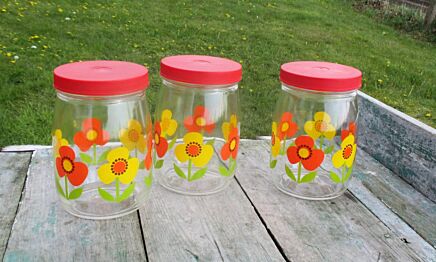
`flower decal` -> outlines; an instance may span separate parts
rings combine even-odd
[[[180,144],[175,147],[175,154],[177,159],[182,162],[185,162],[189,160],[197,167],[202,167],[206,165],[210,160],[213,154],[213,147],[208,144],[203,144],[203,137],[200,133],[196,132],[190,132],[185,135],[183,139],[184,143]]]
[[[271,153],[273,157],[277,157],[280,152],[281,144],[280,145],[281,140],[280,139],[277,135],[277,124],[278,123],[274,122],[272,124],[271,144]]]
[[[334,127],[331,123],[331,119],[329,115],[325,112],[317,112],[314,116],[314,121],[307,121],[304,126],[304,129],[307,134],[314,139],[318,139],[320,137],[324,137],[330,140],[333,139],[336,133],[336,129]]]
[[[208,133],[212,133],[215,127],[215,123],[213,123],[206,108],[202,106],[197,106],[194,110],[193,116],[189,116],[185,118],[184,123],[185,128],[190,132],[199,132],[204,130]]]
[[[166,109],[162,111],[161,116],[161,120],[160,125],[161,129],[161,133],[163,137],[170,136],[172,136],[175,132],[177,129],[178,124],[177,123],[173,118],[172,120],[172,113],[170,110]]]
[[[350,122],[352,123],[349,123],[348,131],[347,129],[342,130],[341,133],[341,139],[342,141],[351,134],[354,136],[356,136],[357,127],[355,122]]]
[[[146,142],[143,133],[142,127],[140,123],[136,120],[133,119],[128,122],[128,126],[127,129],[121,129],[120,133],[119,134],[119,138],[122,144],[130,151],[134,149],[135,149],[139,150],[142,154],[145,150],[146,146]]]
[[[337,151],[333,156],[332,160],[334,168],[339,168],[343,166],[344,164],[349,168],[351,167],[355,158],[357,147],[355,143],[355,139],[354,135],[350,134],[342,141],[341,146],[341,150]]]
[[[72,185],[77,186],[81,185],[87,177],[88,173],[88,167],[84,163],[75,161],[75,154],[73,150],[68,146],[61,146],[59,150],[59,155],[56,159],[56,167],[59,177],[63,177],[66,176],[68,180]]]
[[[292,137],[297,132],[298,128],[297,124],[294,122],[292,122],[292,114],[289,112],[284,112],[279,123],[277,131],[277,134],[280,139],[281,140]]]
[[[147,146],[147,151],[144,162],[144,167],[145,165],[146,170],[150,170],[150,169],[152,165],[152,145],[153,147],[152,133],[150,132],[147,136],[147,143],[146,148]]]
[[[315,170],[316,168],[320,166],[324,158],[324,154],[322,150],[314,149],[314,140],[309,136],[302,135],[296,138],[295,142],[295,146],[290,146],[287,151],[287,156],[290,163],[294,164],[301,163],[306,170],[311,171]]]
[[[163,157],[167,151],[168,149],[168,142],[162,134],[161,126],[159,121],[156,121],[155,125],[154,136],[154,140],[156,152],[159,157]]]
[[[227,140],[225,144],[223,146],[221,152],[221,156],[223,160],[226,160],[230,158],[228,157],[232,157],[232,159],[236,160],[238,151],[240,138],[239,136],[239,132],[237,127],[233,127],[230,132],[227,136]]]
[[[69,144],[67,140],[62,137],[62,132],[60,129],[56,129],[54,133],[53,142],[54,150],[56,158],[58,155],[59,157],[59,151],[60,147],[64,146],[68,146]]]
[[[103,145],[107,143],[109,139],[109,133],[101,128],[101,124],[99,120],[95,118],[87,118],[82,123],[82,130],[76,133],[73,140],[75,144],[79,147],[81,151],[86,151],[93,145]]]
[[[232,114],[229,122],[224,122],[222,125],[222,132],[225,140],[228,140],[229,135],[232,129],[238,127],[237,124],[237,116],[234,114]]]
[[[129,158],[129,150],[125,147],[119,147],[112,150],[108,153],[107,158],[108,163],[102,165],[97,171],[98,176],[102,183],[107,184],[111,184],[114,180],[118,180],[124,184],[129,184],[133,181],[136,176],[139,165],[139,160],[136,158]]]

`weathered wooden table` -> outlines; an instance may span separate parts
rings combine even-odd
[[[436,204],[430,200],[362,150],[358,153],[354,179],[349,189],[342,197],[327,201],[304,201],[290,197],[276,190],[272,184],[268,173],[269,145],[267,141],[257,140],[243,140],[240,148],[239,165],[236,177],[226,190],[215,195],[200,197],[185,196],[167,191],[158,185],[154,186],[148,205],[137,212],[118,219],[102,221],[93,221],[76,218],[63,211],[59,203],[51,173],[52,169],[51,151],[48,147],[26,152],[0,152],[0,256],[6,261],[135,261],[141,260],[163,261],[436,261]]]

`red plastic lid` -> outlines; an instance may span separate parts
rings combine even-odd
[[[127,94],[141,91],[147,88],[149,84],[148,75],[148,70],[143,66],[133,63],[121,61],[86,61],[84,62],[78,62],[61,65],[54,70],[54,87],[62,92],[81,95],[106,96]]]
[[[176,56],[172,56],[161,59],[161,65],[160,72],[161,76],[169,80],[186,83],[208,85],[225,85],[239,82],[242,78],[242,68],[241,64],[231,60],[223,58],[209,56],[191,55],[180,55]]]
[[[361,87],[362,73],[358,69],[348,66],[328,62],[306,61],[298,61],[284,64],[281,66],[280,75],[280,79],[284,84],[303,89],[328,92],[342,92],[356,90]]]

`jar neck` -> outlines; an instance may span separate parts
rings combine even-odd
[[[65,101],[75,101],[73,100],[79,101],[90,100],[97,101],[120,100],[137,99],[142,97],[145,96],[145,90],[144,90],[137,92],[126,94],[119,95],[103,96],[79,95],[75,94],[67,93],[57,90],[57,97],[62,100]]]
[[[192,89],[196,89],[196,91],[204,90],[207,91],[221,91],[219,90],[226,91],[230,91],[237,90],[238,88],[238,83],[236,83],[225,85],[207,85],[195,84],[179,82],[167,79],[162,77],[163,83],[166,86],[177,89],[184,89],[188,88]]]
[[[335,98],[341,98],[352,97],[354,98],[357,94],[357,90],[348,91],[342,92],[329,92],[310,90],[304,89],[288,85],[282,82],[282,90],[291,94],[299,96],[301,95],[310,97],[314,97],[325,96]]]

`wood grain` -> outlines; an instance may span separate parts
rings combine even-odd
[[[240,148],[242,155],[240,161],[240,168],[237,174],[237,178],[268,227],[274,235],[287,257],[293,261],[345,261],[434,261],[436,254],[434,249],[427,253],[422,254],[412,248],[393,231],[375,216],[354,196],[348,191],[342,196],[333,200],[325,201],[307,201],[296,199],[279,192],[273,185],[268,170],[268,162],[269,146],[267,142],[261,143],[254,141],[244,141]]]
[[[18,207],[21,194],[25,180],[28,167],[32,153],[28,152],[24,153],[4,153],[0,152],[0,230],[0,258],[3,257],[7,242],[9,238],[13,223]]]
[[[94,221],[76,218],[65,212],[59,203],[52,175],[52,163],[50,150],[39,150],[35,152],[31,163],[23,196],[4,257],[5,261],[139,261],[147,260],[142,240],[138,214],[134,213],[119,219],[100,221]]]

